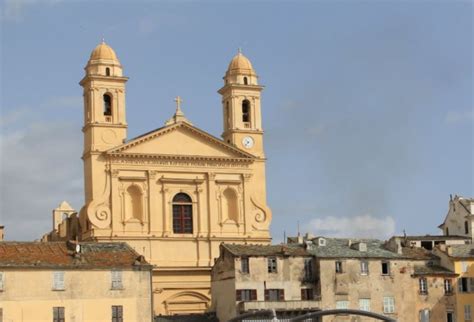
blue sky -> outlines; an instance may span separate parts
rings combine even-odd
[[[446,213],[450,193],[474,197],[473,150],[473,10],[471,1],[262,1],[256,2],[180,1],[174,2],[126,1],[3,0],[1,21],[0,222],[7,226],[7,238],[26,240],[38,238],[51,228],[51,210],[66,199],[78,210],[83,203],[82,160],[82,91],[78,84],[91,51],[103,37],[116,51],[127,75],[127,116],[130,138],[161,126],[174,112],[174,96],[181,95],[185,114],[195,125],[217,136],[221,135],[222,123],[219,89],[228,63],[240,46],[252,62],[264,86],[263,105],[267,170],[268,201],[273,211],[272,234],[275,242],[282,242],[283,232],[294,236],[299,221],[301,231],[327,235],[387,237],[404,229],[410,234],[435,234]]]

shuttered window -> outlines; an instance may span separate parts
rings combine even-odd
[[[268,301],[285,301],[284,289],[266,289],[265,292],[265,300]]]
[[[472,320],[472,318],[471,305],[467,304],[465,305],[464,306],[464,320],[470,320],[468,321]]]
[[[111,272],[111,288],[115,290],[119,289],[123,289],[122,276],[122,271],[118,270],[114,270],[112,271]]]
[[[267,260],[267,267],[268,273],[277,273],[277,259],[274,257],[269,257]]]
[[[312,300],[314,299],[314,295],[313,288],[302,288],[301,291],[301,300]]]
[[[53,322],[65,322],[65,308],[63,307],[53,307]]]
[[[386,313],[394,313],[395,311],[395,307],[394,298],[392,297],[384,297],[383,300],[383,312]]]
[[[420,322],[430,322],[430,311],[429,309],[425,309],[420,311]]]
[[[52,279],[53,277],[52,285],[53,283],[52,288],[54,290],[65,290],[64,279],[64,271],[54,271],[53,274]]]
[[[257,299],[257,293],[256,289],[239,289],[241,290],[236,290],[236,301],[256,301]]]
[[[241,273],[248,274],[249,272],[249,258],[247,257],[242,257],[241,260]]]
[[[112,322],[123,322],[123,306],[112,306]]]

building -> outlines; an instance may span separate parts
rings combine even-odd
[[[258,77],[249,61],[240,51],[231,61],[225,74],[223,87],[218,91],[222,98],[223,131],[221,140],[194,126],[185,116],[181,108],[181,98],[176,98],[176,112],[163,126],[132,139],[127,138],[126,106],[125,102],[127,77],[123,76],[123,68],[113,49],[103,42],[94,49],[85,68],[85,75],[80,84],[84,90],[84,150],[82,156],[84,163],[85,202],[76,219],[68,213],[65,219],[70,224],[77,222],[77,229],[64,227],[54,219],[53,231],[44,239],[74,238],[76,233],[79,240],[104,242],[125,241],[154,265],[153,276],[154,309],[156,314],[195,313],[207,310],[210,303],[210,273],[214,258],[218,257],[220,242],[270,244],[269,226],[272,215],[266,201],[265,166],[261,105],[262,86],[258,84]]]
[[[443,232],[443,234],[448,236],[453,235],[468,237],[471,241],[474,241],[474,198],[464,198],[460,196],[455,195],[453,199],[452,195],[449,202],[449,207],[448,212],[443,223],[438,226]]]
[[[394,236],[390,238],[389,243],[398,243],[404,247],[414,247],[423,248],[427,250],[433,250],[436,246],[441,245],[460,245],[467,244],[471,243],[471,238],[466,236],[446,235],[424,235],[420,236]]]
[[[0,321],[6,322],[19,321],[57,322],[72,321],[78,322],[99,321],[121,322],[126,321],[152,321],[151,273],[152,267],[143,258],[125,243],[77,243],[55,242],[0,242]]]
[[[442,265],[458,274],[457,282],[453,286],[455,296],[456,305],[451,312],[452,317],[447,319],[448,322],[459,321],[470,321],[474,320],[474,245],[470,244],[471,245],[454,245],[448,246],[442,245],[434,250],[435,255],[439,257]]]
[[[215,264],[212,271],[212,310],[215,310],[220,321],[225,321],[239,314],[251,311],[265,309],[275,309],[279,317],[283,318],[300,315],[315,310],[319,310],[321,306],[318,295],[315,291],[316,275],[313,257],[300,245],[247,245],[221,244],[220,255]]]
[[[239,314],[260,309],[275,309],[281,317],[299,314],[309,311],[336,309],[354,309],[374,312],[394,318],[399,321],[443,321],[455,309],[455,299],[453,290],[456,273],[448,268],[442,267],[439,258],[422,248],[410,247],[397,247],[379,240],[369,239],[353,239],[314,237],[289,238],[290,243],[283,245],[221,245],[221,254],[212,270],[212,292],[213,306],[221,322]],[[322,321],[374,321],[370,318],[339,316],[324,317]]]

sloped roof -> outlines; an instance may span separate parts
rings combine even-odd
[[[424,265],[422,266],[415,266],[414,269],[414,274],[412,274],[416,276],[431,275],[436,275],[451,276],[455,276],[459,275],[450,270],[440,266],[434,265],[432,266]]]
[[[231,244],[221,244],[225,249],[235,256],[312,256],[300,245],[288,245],[284,244],[276,245],[253,245]]]
[[[448,255],[451,257],[462,258],[467,258],[474,259],[474,244],[467,244],[465,245],[450,245],[448,246],[452,252]]]
[[[79,243],[81,248],[80,253],[75,255],[75,243],[63,242],[0,242],[0,268],[49,268],[80,269],[101,269],[142,267],[152,269],[150,265],[126,243],[98,243],[94,242],[84,243]]]
[[[319,246],[315,243],[311,248],[308,248],[308,252],[318,257],[325,258],[398,258],[404,258],[405,256],[400,255],[384,248],[384,242],[376,239],[359,239],[337,238],[324,238],[326,241],[326,246]],[[352,244],[361,243],[365,243],[367,246],[367,251],[360,251],[350,247],[349,242]]]

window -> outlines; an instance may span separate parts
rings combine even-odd
[[[106,70],[106,76],[110,76],[110,68],[107,67]]]
[[[112,270],[111,273],[111,287],[113,290],[122,289],[123,289],[122,278],[122,271],[116,270]]]
[[[302,288],[301,291],[301,300],[314,300],[314,293],[313,288]]]
[[[359,299],[359,309],[363,311],[370,311],[370,299]]]
[[[384,297],[383,300],[383,312],[386,313],[393,313],[395,312],[395,308],[394,299],[393,297]]]
[[[277,259],[274,257],[270,257],[267,259],[267,263],[268,273],[277,273]]]
[[[339,300],[341,301],[336,301],[336,309],[348,309],[349,307],[349,301],[345,300]]]
[[[383,261],[381,265],[382,265],[382,275],[390,275],[390,262],[386,261]]]
[[[246,123],[250,122],[250,103],[248,100],[244,100],[242,103],[242,121]]]
[[[464,319],[467,320],[472,320],[471,307],[471,305],[470,304],[466,304],[465,306],[464,304]]]
[[[420,310],[420,322],[430,322],[430,310],[428,309],[422,309],[424,310]]]
[[[284,289],[266,289],[265,292],[265,300],[268,301],[283,301],[285,300],[284,295]]]
[[[452,283],[451,279],[445,279],[444,282],[444,288],[445,294],[452,294]]]
[[[0,292],[4,290],[4,273],[2,272],[0,272]]]
[[[236,290],[236,301],[256,301],[257,299],[257,293],[256,289],[239,289],[241,290]]]
[[[123,306],[112,306],[112,322],[123,322]]]
[[[65,322],[65,311],[64,307],[53,307],[53,322]]]
[[[447,316],[446,321],[449,322],[454,322],[454,313],[452,312],[447,312]]]
[[[343,273],[343,266],[341,261],[336,261],[335,264],[335,269],[336,273]]]
[[[366,260],[361,260],[360,263],[361,275],[367,275],[369,274],[369,270],[368,261]]]
[[[449,230],[450,229],[446,228],[446,236],[449,236]],[[449,316],[449,313],[448,314]]]
[[[468,270],[468,266],[469,268],[468,262],[461,262],[461,269],[462,273],[466,273]]]
[[[248,85],[248,81],[247,77],[244,77],[244,84],[247,85]]]
[[[469,225],[468,221],[465,221],[464,225],[465,229],[465,234],[469,234]]]
[[[419,293],[422,294],[428,294],[428,288],[427,279],[425,278],[420,278],[419,281]]]
[[[0,322],[3,322],[3,308],[0,308]]]
[[[56,271],[54,272],[53,273],[53,281],[52,289],[55,290],[65,290],[64,281],[64,272],[62,271]]]
[[[313,279],[313,262],[312,258],[305,258],[304,261],[304,280],[307,281],[312,281]]]
[[[470,293],[470,292],[474,293],[474,278],[459,278],[458,281],[458,291],[461,293]]]
[[[103,113],[105,116],[109,116],[112,115],[112,99],[110,95],[108,94],[104,94],[103,97],[103,105],[104,103],[103,109],[104,107]]]
[[[173,199],[173,233],[193,233],[192,210],[192,200],[187,194],[183,193],[177,193]]]
[[[245,273],[245,274],[249,273],[249,258],[247,257],[242,257],[241,260],[241,273]]]

